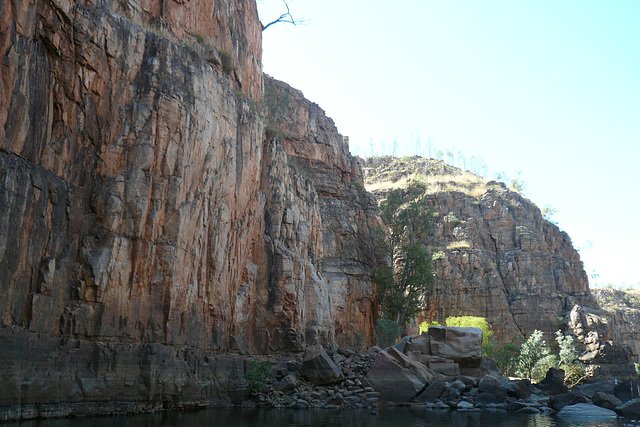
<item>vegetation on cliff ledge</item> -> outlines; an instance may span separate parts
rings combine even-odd
[[[411,182],[404,188],[390,190],[379,204],[381,216],[388,228],[379,233],[378,245],[381,255],[389,261],[389,265],[377,267],[374,279],[376,283],[380,307],[380,316],[385,319],[394,321],[398,326],[404,326],[408,320],[414,318],[422,309],[420,300],[433,284],[433,274],[431,268],[431,255],[424,244],[432,226],[431,220],[432,214],[424,198],[426,186],[419,182]],[[389,324],[387,330],[396,326]]]

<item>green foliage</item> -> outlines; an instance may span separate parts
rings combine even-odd
[[[485,317],[467,316],[460,316],[458,317],[450,317],[446,318],[445,322],[447,326],[458,327],[473,327],[480,328],[483,332],[483,339],[482,343],[483,347],[489,345],[494,334],[491,328]]]
[[[197,33],[192,33],[192,36],[196,39],[198,43],[202,44],[205,42],[206,38],[206,36],[201,33],[195,32]]]
[[[217,50],[218,55],[219,54],[222,67],[225,74],[230,75],[233,71],[233,59],[231,53],[225,50],[221,49]]]
[[[379,236],[378,249],[393,260],[393,268],[376,268],[374,279],[376,283],[382,318],[395,320],[398,324],[403,325],[420,311],[420,298],[429,290],[433,283],[433,274],[431,268],[431,255],[423,243],[432,227],[432,212],[428,207],[424,196],[426,188],[424,183],[413,181],[406,187],[389,191],[386,198],[379,205],[381,215],[389,229]]]
[[[558,357],[553,354],[547,354],[547,355],[539,359],[535,365],[532,371],[532,375],[530,379],[535,382],[538,382],[545,378],[546,374],[550,368],[558,366]]]
[[[541,331],[535,330],[522,346],[518,359],[516,373],[521,376],[537,382],[542,379],[546,372],[541,373],[545,366],[549,365],[553,361],[550,357],[551,351],[542,337],[543,335]]]
[[[443,260],[445,257],[445,253],[442,251],[438,251],[433,253],[432,258],[433,261],[439,260]]]
[[[460,223],[460,219],[454,214],[455,213],[449,212],[444,218],[445,221],[449,223],[456,224]]]
[[[263,391],[273,378],[273,373],[271,369],[271,364],[270,360],[267,360],[261,363],[254,361],[250,361],[247,371],[245,375],[245,379],[248,383],[249,387],[253,393],[257,393]]]
[[[491,339],[489,343],[483,347],[483,355],[495,359],[498,365],[503,371],[504,374],[508,376],[516,376],[516,373],[518,365],[518,361],[523,340],[520,336],[512,338],[511,342],[499,346],[494,339]]]
[[[640,363],[635,363],[634,366],[635,364],[635,369],[638,377],[640,380]]]
[[[388,347],[394,344],[397,340],[403,333],[404,329],[400,324],[393,320],[383,318],[379,318],[376,325],[376,339],[379,345],[384,348]]]
[[[586,370],[583,364],[578,360],[578,353],[574,346],[574,340],[572,336],[564,336],[560,331],[556,331],[556,341],[559,347],[559,367],[565,371],[565,383],[570,387],[577,385],[584,377],[586,373]]]
[[[365,188],[363,182],[357,179],[355,179],[351,181],[351,185],[359,192],[364,192],[365,190]]]
[[[425,321],[419,324],[420,332],[421,333],[427,332],[430,327],[433,326],[442,326],[439,322],[435,321],[429,323]]]
[[[484,355],[494,358],[506,375],[525,377],[537,382],[544,378],[548,370],[552,367],[561,367],[565,372],[565,384],[570,388],[578,384],[585,377],[586,371],[583,364],[578,359],[578,354],[574,346],[573,337],[563,335],[559,330],[556,334],[556,341],[560,350],[557,356],[553,354],[542,338],[542,332],[536,329],[523,344],[520,338],[513,338],[511,343],[499,346],[493,341],[488,345],[484,347]]]
[[[291,89],[285,86],[281,86],[277,84],[265,85],[265,90],[263,99],[267,112],[267,120],[268,118],[266,129],[267,138],[274,138],[283,139],[285,135],[283,133],[280,129],[287,115],[287,110],[289,107],[291,100]]]

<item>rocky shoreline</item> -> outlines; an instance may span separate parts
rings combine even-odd
[[[337,409],[365,409],[376,415],[381,406],[403,406],[438,411],[470,411],[491,410],[532,414],[558,413],[558,415],[603,416],[629,416],[640,415],[640,382],[636,380],[621,381],[616,379],[604,380],[584,385],[568,390],[564,383],[564,371],[553,367],[542,382],[532,385],[529,380],[504,377],[495,371],[479,377],[464,375],[451,376],[438,374],[414,397],[407,401],[385,398],[383,388],[371,386],[371,367],[379,357],[386,358],[392,352],[396,357],[401,353],[394,347],[384,350],[374,347],[366,351],[357,353],[349,350],[340,349],[329,357],[344,374],[344,378],[333,385],[313,385],[306,381],[295,382],[291,379],[304,375],[305,369],[295,372],[280,371],[265,390],[242,402],[242,407],[281,408],[303,409],[312,408]],[[402,381],[392,375],[395,383],[401,385]],[[402,392],[395,390],[396,396],[401,398]]]
[[[480,356],[481,331],[474,328],[435,328],[428,334],[406,337],[399,343],[384,350],[377,346],[358,352],[343,348],[328,351],[319,346],[308,348],[304,355],[281,356],[274,360],[253,356],[239,356],[217,360],[218,370],[210,372],[212,382],[219,388],[202,398],[177,392],[172,396],[157,394],[147,400],[119,399],[114,394],[111,400],[97,401],[53,402],[0,406],[0,421],[76,416],[128,414],[173,410],[203,409],[210,407],[271,408],[346,410],[363,410],[376,416],[381,407],[402,406],[437,411],[500,411],[534,415],[556,413],[560,416],[574,414],[604,417],[640,415],[640,382],[636,380],[603,380],[568,390],[564,383],[564,371],[552,367],[545,379],[536,385],[525,379],[514,379],[503,376],[493,360]],[[252,390],[247,379],[253,363],[267,365],[269,374],[264,380],[261,391]],[[179,377],[173,374],[174,386],[178,386]],[[227,366],[221,370],[220,363]],[[182,370],[191,369],[185,365]]]

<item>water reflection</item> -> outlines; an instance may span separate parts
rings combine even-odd
[[[180,427],[221,426],[225,427],[304,426],[334,426],[361,427],[402,426],[509,427],[624,427],[631,426],[640,427],[640,420],[626,418],[600,419],[589,418],[579,419],[560,419],[551,415],[522,415],[501,411],[437,412],[414,408],[381,408],[378,415],[371,414],[366,410],[347,410],[343,411],[316,409],[304,410],[282,409],[258,409],[212,408],[205,410],[192,412],[176,411],[128,416],[113,416],[54,419],[5,424],[2,426],[39,427],[138,427],[173,426]]]

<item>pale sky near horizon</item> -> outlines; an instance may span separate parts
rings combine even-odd
[[[466,158],[482,157],[493,174],[499,170],[514,178],[519,170],[526,185],[524,194],[542,208],[548,205],[558,210],[553,218],[579,248],[591,286],[610,283],[616,286],[640,285],[640,195],[638,190],[640,151],[640,0],[533,0],[467,1],[406,0],[398,3],[385,0],[294,0],[289,3],[293,16],[306,19],[305,25],[277,24],[263,32],[263,71],[294,86],[325,110],[343,134],[349,136],[352,154],[391,154],[394,140],[398,142],[397,155],[414,154],[418,138],[424,154],[429,140],[442,151],[463,152]],[[263,24],[284,12],[281,0],[260,0],[258,4]]]

